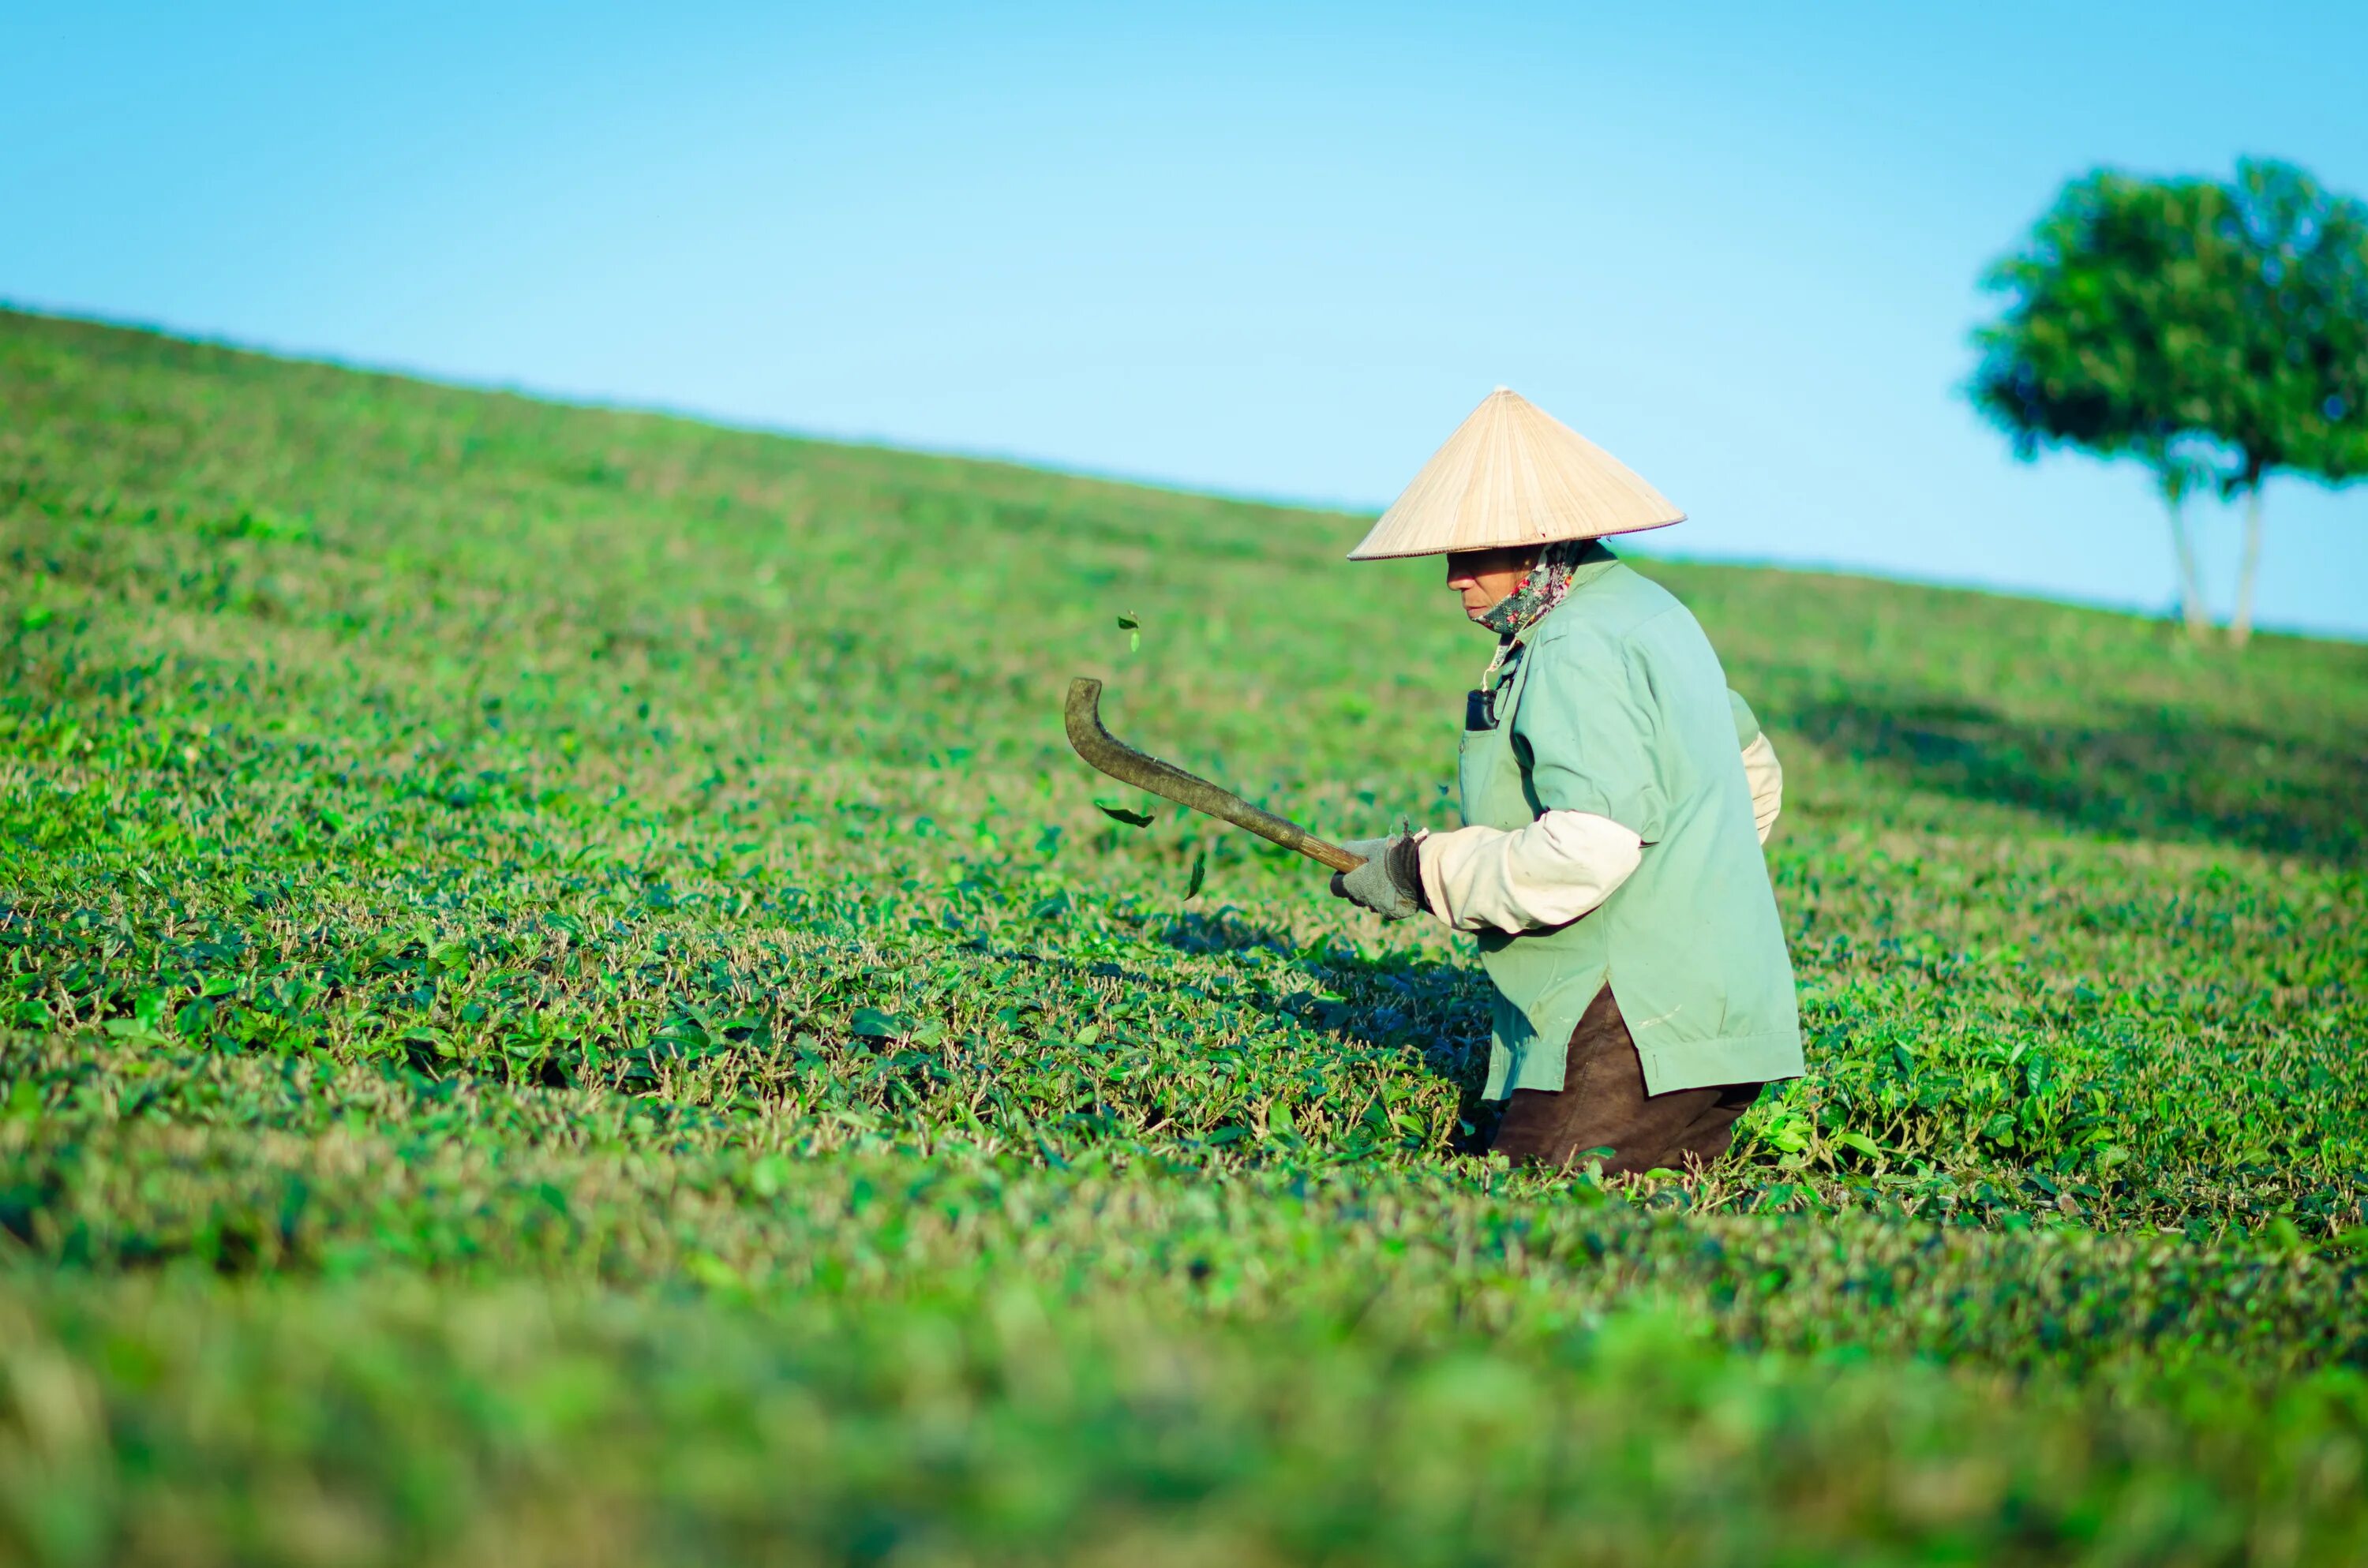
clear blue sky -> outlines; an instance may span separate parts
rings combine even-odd
[[[2170,598],[2169,549],[2144,478],[2067,456],[2019,466],[1963,400],[1981,268],[2013,242],[2063,179],[2095,165],[2224,173],[2240,153],[2284,156],[2368,194],[2368,5],[1879,5],[1346,7],[603,5],[42,5],[0,0],[0,299],[449,377],[1266,495],[1380,506],[1490,386],[1508,382],[1631,462],[1695,517],[1654,547],[1690,554],[1827,563],[2159,608]],[[2270,623],[2368,634],[2368,485],[2336,494],[2273,483],[2262,597]],[[2235,519],[2210,517],[2203,541],[2221,603],[2235,579]]]

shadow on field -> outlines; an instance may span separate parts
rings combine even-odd
[[[1783,725],[1829,753],[1847,756],[1911,785],[2047,814],[2068,825],[2119,836],[2226,844],[2339,865],[2368,859],[2368,829],[2359,805],[2368,747],[2323,744],[2244,724],[2199,722],[2185,715],[2120,706],[2102,725],[2020,721],[1976,703],[1877,689],[1784,713]]]
[[[1211,914],[1184,913],[1169,925],[1163,938],[1171,946],[1191,952],[1240,951],[1263,946],[1292,960],[1292,966],[1317,983],[1317,991],[1241,994],[1239,1003],[1274,1017],[1287,1017],[1352,1046],[1395,1056],[1457,1087],[1462,1131],[1450,1144],[1457,1153],[1486,1149],[1503,1106],[1479,1100],[1488,1059],[1489,1000],[1485,974],[1474,965],[1390,959],[1376,963],[1337,950],[1296,949],[1284,931],[1244,921],[1232,910]]]
[[[1341,1001],[1284,997],[1268,1005],[1347,1043],[1401,1055],[1412,1065],[1456,1087],[1462,1132],[1449,1145],[1458,1153],[1478,1152],[1487,1147],[1504,1104],[1480,1100],[1489,1058],[1490,991],[1486,975],[1476,963],[1392,960],[1379,963],[1335,959],[1302,966]]]
[[[1187,953],[1239,952],[1261,947],[1287,956],[1296,949],[1287,931],[1246,921],[1235,908],[1227,906],[1211,913],[1185,911],[1173,917],[1162,936],[1167,944]]]

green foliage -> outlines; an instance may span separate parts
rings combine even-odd
[[[2189,490],[2209,477],[2224,494],[2255,500],[2265,479],[2280,471],[2334,484],[2368,473],[2368,206],[2328,191],[2291,165],[2245,161],[2231,184],[2198,179],[2149,180],[2105,170],[2067,185],[2021,251],[1997,265],[1986,281],[2009,301],[2001,318],[1975,334],[1983,356],[1972,394],[2027,460],[2044,446],[2068,445],[2105,457],[2135,456],[2153,469],[2180,529],[2178,506]],[[2257,510],[2251,522],[2235,631],[2245,641],[2259,542]],[[2200,591],[2182,532],[2177,539],[2191,625],[2201,624]]]
[[[2356,1375],[2314,1374],[2261,1399],[2207,1374],[2072,1388],[1843,1358],[1716,1355],[1680,1312],[1641,1306],[1593,1324],[1508,1336],[1452,1320],[1421,1335],[1350,1312],[1303,1309],[1269,1321],[1008,1282],[986,1291],[820,1290],[774,1308],[746,1304],[719,1266],[705,1300],[328,1283],[283,1292],[135,1279],[110,1290],[69,1279],[30,1309],[0,1306],[0,1373],[57,1391],[31,1425],[50,1489],[31,1499],[35,1547],[59,1558],[116,1538],[137,1560],[486,1563],[832,1562],[1515,1562],[1772,1563],[2086,1561],[2155,1563],[2352,1562],[2366,1545],[2354,1491],[2368,1396]],[[115,1460],[81,1409],[142,1408],[131,1529],[90,1502]],[[256,1495],[254,1476],[305,1455],[312,1484]]]
[[[2047,444],[2073,445],[2103,456],[2140,455],[2179,483],[2173,443],[2213,429],[2223,369],[2214,335],[2237,302],[2228,286],[2238,272],[2226,188],[2202,179],[2149,180],[2102,170],[2066,186],[2022,250],[1996,265],[1985,282],[2009,299],[2003,319],[1976,333],[1983,358],[1973,389],[1976,404],[2009,434],[2026,459]]]
[[[2297,167],[2276,163],[2241,162],[2219,226],[2235,270],[2216,324],[2223,335],[2214,347],[2223,369],[2208,432],[2231,451],[2235,461],[2221,482],[2229,492],[2256,490],[2271,472],[2288,471],[2332,483],[2368,475],[2368,204],[2328,191]]]
[[[2340,1561],[2364,1550],[2368,1034],[2368,835],[2358,811],[2368,649],[2272,638],[2241,665],[2167,657],[2157,627],[2091,611],[1831,577],[1649,562],[1702,619],[1784,758],[1788,804],[1769,857],[1801,974],[1812,1075],[1757,1107],[1721,1172],[1623,1190],[1509,1172],[1484,1157],[1485,982],[1448,935],[1358,915],[1303,861],[1186,814],[1099,804],[1057,716],[1068,676],[1104,675],[1121,734],[1335,837],[1440,823],[1462,693],[1487,652],[1422,566],[1342,564],[1356,520],[428,386],[28,316],[0,321],[0,1556],[42,1562],[504,1561]]]

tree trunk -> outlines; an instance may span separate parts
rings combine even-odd
[[[2194,550],[2184,521],[2184,495],[2166,494],[2165,497],[2176,557],[2180,607],[2188,635],[2198,642],[2204,641],[2209,630],[2208,612],[2203,601]]]
[[[2243,553],[2237,602],[2228,634],[2230,646],[2240,649],[2247,645],[2251,633],[2255,590],[2262,537],[2262,502],[2260,483],[2257,481],[2247,493]]]

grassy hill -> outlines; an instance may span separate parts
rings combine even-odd
[[[2268,637],[2241,657],[2187,649],[2162,623],[2048,604],[1816,574],[1645,562],[1702,619],[1786,763],[1786,811],[1769,852],[1801,980],[1812,1074],[1755,1109],[1719,1174],[1622,1191],[1511,1174],[1483,1157],[1484,980],[1443,933],[1380,926],[1326,897],[1315,868],[1167,808],[1136,832],[1059,735],[1067,676],[1101,675],[1117,733],[1332,834],[1446,820],[1460,696],[1488,653],[1422,563],[1349,566],[1356,519],[453,389],[36,316],[0,317],[0,1560],[102,1562],[2311,1562],[2368,1557],[2368,647]]]

